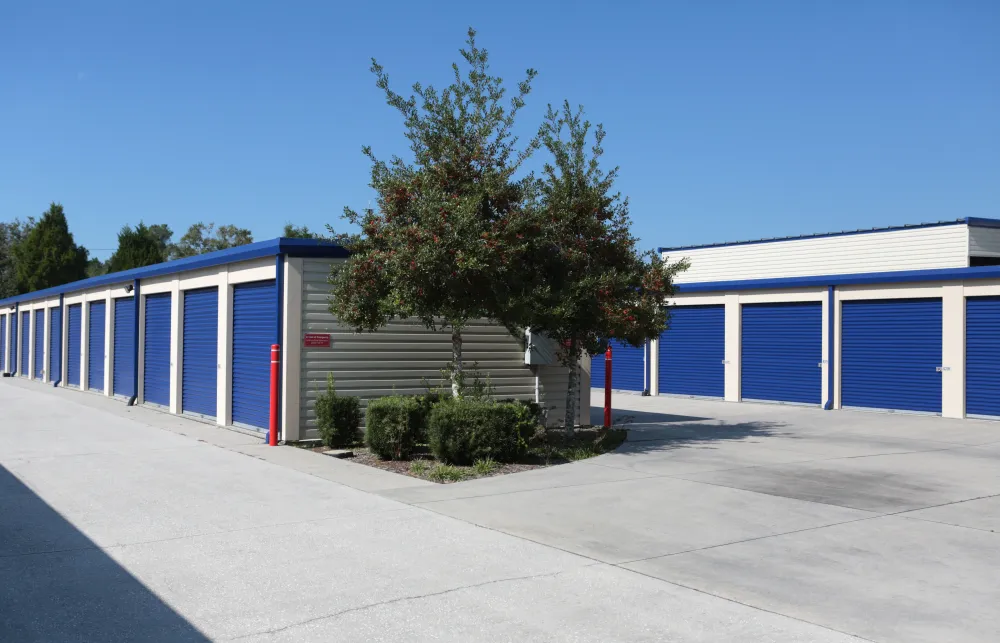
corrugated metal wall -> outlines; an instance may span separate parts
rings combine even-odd
[[[691,261],[691,267],[677,276],[676,283],[683,283],[890,271],[968,267],[969,234],[967,225],[955,225],[837,236],[681,250],[666,253],[673,260],[688,257]]]
[[[363,405],[371,398],[395,394],[422,394],[426,389],[422,379],[435,386],[441,383],[441,370],[451,358],[450,331],[432,333],[417,322],[396,322],[375,334],[356,334],[338,325],[328,309],[330,260],[307,260],[303,260],[302,333],[331,333],[333,345],[329,348],[301,348],[300,420],[304,438],[316,437],[315,402],[317,395],[325,390],[327,373],[333,372],[338,392],[361,397]],[[471,371],[475,361],[483,374],[488,374],[498,397],[512,397],[529,400],[535,396],[535,378],[530,368],[524,364],[524,347],[503,328],[475,321],[463,332],[465,368]]]
[[[985,256],[1000,257],[1000,228],[976,227],[969,227],[969,254],[972,256]]]

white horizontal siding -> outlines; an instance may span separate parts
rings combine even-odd
[[[1000,256],[1000,228],[974,227],[969,228],[970,245],[969,247],[971,256],[989,256],[996,257]]]
[[[685,283],[894,271],[968,267],[969,229],[965,224],[942,226],[804,239],[799,239],[675,251],[663,254],[673,260],[688,257],[692,266],[677,277],[677,283]]]
[[[442,386],[441,370],[451,359],[450,331],[429,331],[416,321],[396,321],[376,333],[355,333],[339,324],[329,310],[330,287],[328,283],[331,260],[308,260],[303,261],[302,288],[302,333],[329,333],[332,337],[331,348],[301,348],[300,415],[300,438],[317,438],[315,403],[317,396],[325,390],[328,372],[334,376],[338,393],[360,397],[364,407],[369,399],[394,394],[414,395],[424,393],[428,386]],[[477,320],[463,331],[464,363],[469,372],[477,361],[479,372],[488,377],[499,398],[513,397],[532,401],[535,395],[535,378],[530,368],[524,364],[524,347],[502,327]]]

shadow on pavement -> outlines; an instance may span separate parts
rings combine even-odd
[[[106,642],[119,641],[206,642],[208,638],[161,600],[17,478],[0,465],[0,641],[19,642],[43,641]]]
[[[628,431],[627,441],[618,449],[618,453],[635,453],[671,450],[686,447],[711,448],[713,444],[725,441],[750,441],[770,437],[792,435],[781,430],[786,424],[780,422],[752,421],[729,423],[712,418],[659,413],[637,412],[612,409],[612,424],[625,427]],[[592,423],[599,426],[603,421],[603,408],[591,406]]]
[[[712,418],[662,413],[656,413],[616,409],[612,408],[612,422],[617,425],[627,421],[632,424],[650,424],[684,422],[710,421]],[[591,406],[591,424],[600,426],[603,422],[604,412],[603,407]]]

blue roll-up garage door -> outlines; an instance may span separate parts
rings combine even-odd
[[[50,326],[48,359],[49,381],[53,383],[60,382],[62,376],[61,372],[62,364],[62,307],[50,308]]]
[[[812,404],[822,404],[822,305],[818,302],[778,303],[743,305],[741,336],[741,398],[745,400],[760,400]]]
[[[615,390],[644,392],[645,356],[646,347],[634,347],[620,341],[615,340],[611,342],[612,354],[612,387]],[[593,357],[591,364],[591,387],[596,388],[605,388],[605,358],[602,354]]]
[[[114,353],[112,378],[113,382],[113,394],[119,396],[130,397],[135,394],[135,383],[134,362],[135,358],[134,343],[135,303],[132,297],[118,298],[114,300]]]
[[[725,384],[725,311],[722,305],[705,306],[674,306],[669,309],[670,315],[669,327],[660,337],[658,353],[658,377],[659,393],[694,396],[723,397]]]
[[[181,406],[183,412],[212,417],[217,415],[218,339],[218,288],[207,288],[184,292],[182,379],[182,391]]]
[[[942,303],[940,299],[910,299],[904,300],[848,301],[842,303],[842,356],[841,360],[842,406],[853,407],[940,413],[942,405],[942,376],[939,369],[942,365]]]
[[[80,387],[81,377],[81,348],[82,326],[82,308],[81,304],[68,305],[67,336],[67,366],[66,381],[69,386]]]
[[[6,372],[7,353],[6,350],[7,334],[6,336],[7,316],[5,315],[0,315],[0,372]]]
[[[143,351],[143,402],[166,406],[170,405],[170,362],[171,330],[171,295],[167,293],[150,295],[145,298]]]
[[[11,327],[10,334],[10,345],[8,355],[8,372],[13,375],[17,373],[18,367],[18,353],[17,349],[18,343],[18,326],[16,313],[9,315]]]
[[[45,333],[45,309],[35,311],[34,336],[34,355],[33,359],[34,367],[34,377],[39,380],[43,378],[45,365],[45,345],[44,341]]]
[[[233,295],[232,404],[232,423],[263,429],[269,427],[270,373],[270,347],[276,341],[278,329],[276,306],[277,289],[275,280],[234,286]]]
[[[21,313],[20,327],[21,329],[20,352],[20,356],[18,373],[24,377],[29,377],[30,339],[30,311],[25,311]]]
[[[104,391],[105,363],[106,337],[106,302],[91,302],[89,306],[88,333],[88,375],[87,386],[89,390]]]
[[[1000,297],[978,297],[966,299],[966,414],[976,416],[1000,417]]]

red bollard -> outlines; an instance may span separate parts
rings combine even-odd
[[[611,428],[612,388],[612,351],[610,343],[605,354],[605,390],[604,413],[604,427]]]
[[[270,409],[269,442],[269,446],[277,446],[278,440],[278,416],[279,382],[280,346],[274,343],[271,347],[271,372],[270,395]]]

